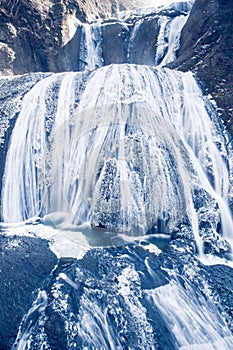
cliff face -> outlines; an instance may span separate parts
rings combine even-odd
[[[2,1],[0,13],[0,36],[1,40],[0,47],[1,74],[18,74],[25,72],[51,69],[53,65],[50,59],[49,51],[56,51],[61,41],[60,35],[57,29],[60,25],[61,19],[60,6],[55,6],[48,1],[46,6],[40,6],[34,1],[23,0],[21,1]]]
[[[131,2],[126,0],[105,0],[99,1],[91,0],[87,1],[77,0],[47,0],[42,2],[38,0],[2,0],[0,3],[0,74],[4,75],[11,74],[20,74],[29,72],[44,71],[59,71],[66,68],[59,63],[59,55],[62,51],[62,47],[72,38],[80,22],[85,22],[104,17],[109,16],[117,11],[137,7],[140,2],[136,1]]]
[[[181,36],[181,46],[178,55],[178,59],[170,66],[185,71],[190,70],[194,71],[206,89],[214,98],[219,108],[219,111],[226,124],[228,124],[232,132],[233,116],[232,96],[233,86],[233,72],[232,68],[233,62],[233,8],[232,1],[222,0],[196,0],[194,4],[189,17],[183,29]]]

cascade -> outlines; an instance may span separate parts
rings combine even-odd
[[[179,47],[179,40],[181,31],[187,19],[187,16],[178,16],[174,18],[160,17],[159,21],[160,26],[160,30],[157,41],[157,46],[155,58],[155,64],[160,66],[164,66],[168,63],[173,61],[176,57],[175,53]]]
[[[176,338],[177,348],[182,349],[190,349],[190,343],[193,349],[229,349],[232,345],[232,336],[228,329],[219,316],[218,312],[214,305],[208,305],[205,299],[201,297],[198,300],[192,289],[187,283],[186,290],[183,289],[178,281],[173,280],[167,285],[152,291],[147,291],[147,298],[152,300],[159,307],[160,311],[164,316],[164,318],[168,325],[173,331]],[[208,325],[208,332],[206,332],[206,328],[202,325]],[[204,307],[206,311],[203,315],[203,307]],[[193,333],[193,329],[197,330]]]

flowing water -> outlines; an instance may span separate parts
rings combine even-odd
[[[191,287],[187,285],[185,290],[181,287],[177,281],[172,281],[169,285],[163,286],[147,293],[147,297],[153,301],[158,307],[176,338],[178,349],[188,349],[199,350],[203,349],[207,350],[218,349],[230,349],[232,345],[232,334],[219,316],[217,309],[213,305],[209,305],[204,298],[201,297],[197,298]],[[203,310],[207,311],[204,314]]]

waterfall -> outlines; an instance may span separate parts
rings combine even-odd
[[[63,26],[63,39],[69,42],[75,34],[75,40],[64,50],[67,62],[71,62],[76,71],[57,73],[43,73],[15,78],[9,77],[0,79],[0,86],[12,87],[13,93],[6,97],[0,153],[5,148],[0,160],[4,159],[4,171],[1,189],[1,214],[0,233],[5,235],[6,242],[1,246],[1,257],[11,249],[12,257],[20,262],[29,261],[29,271],[31,261],[21,257],[22,251],[29,254],[31,236],[47,240],[37,255],[44,260],[41,269],[46,262],[44,257],[50,249],[58,258],[57,265],[41,273],[43,281],[39,287],[36,275],[23,276],[22,284],[16,294],[12,296],[12,305],[16,305],[16,329],[10,328],[12,349],[144,349],[231,350],[233,342],[232,331],[233,327],[230,301],[233,240],[233,221],[229,201],[232,184],[232,159],[230,155],[229,137],[211,100],[203,92],[194,75],[167,68],[166,64],[175,59],[181,30],[185,23],[193,1],[189,1],[155,9],[142,9],[118,14],[116,18],[85,24],[75,33],[78,25],[72,15]],[[30,306],[24,303],[26,299],[24,283],[30,284],[30,300],[34,299]],[[78,57],[77,65],[68,49],[81,45],[73,57]],[[210,257],[224,265],[208,267]],[[3,296],[7,298],[9,285],[4,280]],[[10,236],[23,235],[25,240],[16,239],[12,242]],[[26,250],[22,250],[23,244],[29,244]]]
[[[5,221],[12,222],[23,221],[35,215],[40,215],[43,207],[58,206],[62,205],[61,202],[55,204],[56,200],[60,201],[61,192],[54,200],[53,195],[49,196],[48,193],[53,185],[53,172],[57,172],[56,168],[52,167],[51,162],[51,153],[50,146],[53,136],[51,132],[66,122],[75,103],[72,73],[66,73],[64,80],[62,74],[52,75],[36,84],[24,98],[23,106],[12,135],[12,139],[6,162],[7,166],[5,171],[3,197],[4,203],[2,212]],[[15,173],[13,184],[10,179],[11,168],[16,161],[19,167]],[[56,185],[61,186],[61,178],[59,173],[56,173]],[[64,146],[68,135],[62,134]],[[56,139],[53,147],[57,141],[59,146],[60,139]],[[14,209],[10,208],[14,201]],[[64,157],[60,153],[59,157]],[[62,158],[57,161],[63,161]]]
[[[21,350],[27,349],[28,345],[30,346],[30,338],[33,332],[33,328],[35,327],[37,322],[35,321],[37,317],[45,314],[45,309],[47,305],[47,299],[48,299],[45,291],[40,291],[38,294],[37,298],[33,304],[31,308],[25,316],[22,324],[23,326],[18,335],[16,339],[15,343],[12,347],[12,349],[16,349]]]
[[[160,30],[157,41],[157,46],[155,60],[155,64],[160,66],[164,66],[168,63],[174,61],[176,58],[176,52],[179,47],[179,42],[181,30],[183,27],[187,19],[187,16],[177,16],[177,17],[170,19],[167,17],[161,17],[159,21],[160,23]]]

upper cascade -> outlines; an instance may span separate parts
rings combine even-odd
[[[164,66],[168,63],[176,60],[176,52],[179,47],[179,41],[181,30],[187,19],[192,6],[192,1],[171,4],[171,5],[158,8],[140,8],[134,11],[127,11],[118,13],[115,18],[110,18],[106,20],[98,20],[88,24],[83,24],[79,26],[72,38],[68,40],[65,46],[63,47],[66,67],[74,70],[93,70],[102,66],[112,64],[126,63]],[[73,49],[76,53],[77,61],[75,62],[73,55],[70,54]]]
[[[181,225],[187,224],[193,232],[199,253],[204,252],[203,237],[213,232],[227,252],[227,244],[221,237],[220,233],[228,240],[232,234],[232,219],[228,205],[229,185],[229,167],[224,137],[219,134],[220,127],[214,111],[209,101],[204,99],[201,91],[191,73],[183,73],[167,69],[125,64],[102,67],[91,73],[71,73],[52,74],[38,82],[24,97],[22,108],[13,130],[10,147],[7,155],[2,196],[2,216],[5,222],[19,222],[35,216],[43,216],[55,213],[66,213],[66,220],[77,227],[88,221],[93,228],[135,236],[156,232],[171,234]],[[209,214],[210,228],[206,229],[204,222]]]

